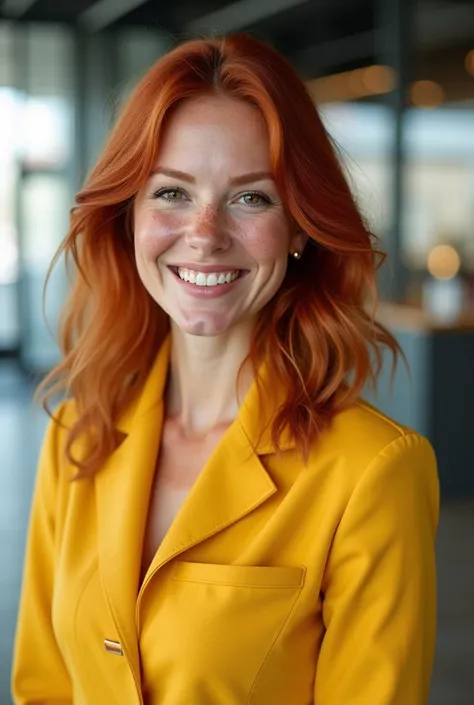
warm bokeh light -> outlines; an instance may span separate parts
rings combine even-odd
[[[383,94],[394,90],[396,86],[396,73],[390,66],[374,65],[362,69],[362,80],[367,90],[374,94]]]
[[[311,80],[307,84],[310,93],[318,103],[323,103],[340,102],[354,99],[354,95],[349,86],[347,80],[347,73],[342,73]]]
[[[454,278],[459,271],[461,264],[460,256],[454,247],[450,245],[438,245],[428,254],[427,267],[429,272],[434,278],[439,279],[446,280]]]
[[[413,83],[409,89],[411,102],[416,106],[422,108],[433,108],[438,106],[443,103],[445,96],[444,90],[441,85],[436,82],[429,80],[421,80]]]
[[[472,50],[466,55],[465,62],[465,67],[468,72],[469,73],[474,76],[474,50]]]
[[[368,91],[363,79],[363,69],[358,69],[347,72],[343,75],[345,79],[345,83],[347,87],[352,95],[352,97],[357,98],[366,96]]]
[[[388,93],[395,89],[397,80],[395,71],[391,67],[380,65],[374,65],[315,79],[308,83],[308,88],[318,103],[346,101]]]

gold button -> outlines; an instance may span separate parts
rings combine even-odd
[[[112,653],[116,655],[123,656],[123,651],[121,646],[119,642],[107,639],[104,640],[104,645],[107,652]]]

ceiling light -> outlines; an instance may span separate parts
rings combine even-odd
[[[458,273],[461,266],[461,262],[460,257],[455,248],[450,245],[438,245],[431,250],[428,257],[427,266],[428,270],[433,277],[437,279],[447,280],[455,277]]]

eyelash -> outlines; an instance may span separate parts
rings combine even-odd
[[[163,196],[168,193],[173,192],[179,193],[185,195],[185,191],[179,187],[164,187],[153,193],[153,198],[157,199]],[[258,196],[264,201],[267,206],[273,203],[273,202],[269,196],[262,192],[258,191],[247,191],[243,193],[237,198],[242,198],[249,195],[254,196]],[[246,203],[250,208],[256,208],[262,205],[261,203],[254,205]],[[173,202],[174,199],[172,199],[168,202]]]
[[[159,191],[154,192],[152,198],[156,199],[160,198],[164,195],[171,192],[179,193],[183,195],[185,195],[185,194],[184,190],[178,187],[164,187],[158,190]],[[169,202],[173,202],[174,199],[163,199]],[[178,200],[182,200],[180,199],[175,199]]]

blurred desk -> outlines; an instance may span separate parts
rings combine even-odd
[[[385,326],[391,330],[403,330],[416,332],[445,333],[464,331],[470,331],[474,334],[474,312],[467,312],[461,316],[458,320],[450,322],[443,322],[428,314],[420,308],[412,306],[385,303],[379,304],[377,319]]]
[[[380,304],[377,319],[394,335],[404,352],[408,363],[408,370],[401,358],[391,383],[392,359],[388,352],[384,353],[384,363],[376,393],[368,388],[363,396],[383,412],[428,437],[434,446],[438,459],[442,491],[445,496],[474,496],[474,315],[467,315],[455,323],[442,323],[427,315],[420,309],[402,305]]]

